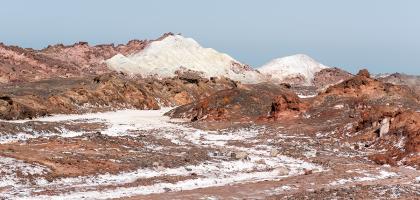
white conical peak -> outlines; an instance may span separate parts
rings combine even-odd
[[[260,72],[269,76],[274,80],[278,81],[282,81],[291,78],[299,76],[304,77],[306,84],[310,85],[315,74],[323,69],[328,68],[328,67],[320,63],[308,56],[303,54],[298,54],[290,56],[275,59],[262,66],[258,69]]]

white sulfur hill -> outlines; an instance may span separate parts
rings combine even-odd
[[[237,61],[228,55],[216,51],[210,48],[204,48],[198,44],[195,40],[178,35],[170,35],[162,39],[151,42],[145,49],[132,55],[126,56],[119,54],[105,61],[109,68],[114,70],[131,74],[139,74],[143,76],[171,77],[175,76],[177,71],[193,70],[199,73],[206,78],[223,76],[234,80],[246,83],[257,83],[263,81],[265,76],[261,74],[257,71]]]
[[[299,79],[298,82],[300,81],[300,84],[307,85],[311,85],[315,74],[321,70],[329,67],[319,63],[310,57],[306,55],[302,54],[298,54],[294,55],[275,59],[257,69],[262,73],[272,78],[270,80],[277,82],[289,82],[298,81],[295,79]]]

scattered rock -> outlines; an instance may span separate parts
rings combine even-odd
[[[278,176],[284,176],[289,174],[290,170],[288,168],[284,167],[279,167],[273,170]]]
[[[249,159],[248,155],[249,154],[243,151],[239,151],[237,152],[233,152],[231,153],[231,157],[237,160],[247,160]]]
[[[160,163],[158,162],[153,162],[152,165],[154,168],[158,168],[160,165]]]
[[[304,171],[304,175],[309,175],[313,173],[313,170],[305,169]]]
[[[279,153],[280,152],[276,149],[272,149],[270,152],[270,156],[272,157],[276,157]]]
[[[381,138],[383,136],[389,132],[390,124],[389,118],[384,118],[381,122],[380,133]]]

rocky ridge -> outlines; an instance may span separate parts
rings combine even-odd
[[[46,48],[39,50],[14,46],[8,46],[2,43],[0,45],[0,83],[9,83],[35,81],[58,77],[62,78],[79,77],[93,75],[98,75],[111,72],[104,61],[118,54],[125,55],[129,55],[142,50],[151,42],[161,40],[173,34],[168,33],[155,40],[132,40],[125,44],[116,45],[110,44],[91,46],[86,42],[79,42],[68,46],[61,44],[55,45],[51,45]]]

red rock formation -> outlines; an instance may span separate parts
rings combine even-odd
[[[382,110],[375,109],[376,113],[370,112],[370,113],[376,117],[370,117],[371,124],[372,124],[369,130],[375,132],[377,137],[372,140],[371,147],[380,150],[386,149],[381,153],[377,153],[370,156],[372,160],[379,164],[387,164],[394,165],[401,164],[414,166],[418,168],[420,167],[420,113],[408,110],[409,111],[400,111],[399,109],[389,110]],[[366,125],[366,120],[363,124]]]
[[[420,76],[407,75],[405,74],[395,73],[387,76],[379,77],[378,80],[380,80],[384,82],[391,83],[395,85],[405,85],[407,86],[416,92],[416,94],[420,96]]]
[[[94,83],[84,83],[80,84],[76,82],[69,88],[62,89],[63,91],[52,92],[48,91],[45,95],[45,91],[39,94],[30,94],[3,96],[0,100],[0,119],[22,119],[43,116],[47,114],[60,113],[74,113],[93,112],[127,108],[146,109],[159,109],[158,103],[152,95],[146,92],[144,88],[140,87],[131,81],[121,79],[115,76],[109,76],[107,75],[96,78]]]
[[[118,109],[132,108],[139,109],[158,109],[160,105],[167,106],[175,106],[187,104],[221,90],[235,87],[236,83],[227,79],[203,79],[199,77],[183,75],[177,77],[158,80],[154,79],[148,79],[132,78],[124,75],[116,74],[107,74],[94,77],[75,78],[59,79],[53,79],[28,83],[19,83],[0,86],[0,90],[3,91],[3,97],[0,101],[0,119],[19,119],[30,118],[47,114],[62,113],[77,113],[106,111]]]
[[[39,50],[21,48],[16,46],[6,46],[0,42],[0,83],[34,81],[57,77],[65,78],[72,77],[77,77],[89,75],[98,75],[111,72],[103,61],[119,54],[128,55],[142,50],[152,41],[142,40],[130,40],[127,44],[115,46],[111,44],[91,46],[86,42],[79,42],[75,44],[67,46],[61,44],[49,46],[47,48]],[[162,35],[158,40],[166,37],[172,33]]]
[[[194,121],[198,120],[215,121],[246,121],[255,120],[276,119],[282,116],[296,115],[302,108],[299,98],[293,92],[281,85],[263,84],[258,84],[256,85],[240,85],[236,88],[217,92],[206,98],[201,99],[190,104],[185,105],[170,111],[167,115],[176,118],[186,118]]]
[[[323,69],[319,72],[315,73],[314,79],[313,81],[313,85],[320,89],[336,84],[349,79],[353,77],[353,75],[341,69],[337,68],[325,68],[327,69]]]
[[[389,83],[385,83],[381,81],[371,78],[367,70],[361,70],[356,76],[352,78],[330,87],[323,92],[318,95],[317,99],[322,101],[329,96],[352,98],[363,98],[370,101],[377,101],[379,100],[398,103],[398,101],[402,101],[411,102],[416,104],[420,102],[420,98],[417,96],[413,90],[406,86],[394,85]]]
[[[304,105],[296,94],[288,92],[278,96],[274,98],[274,101],[271,106],[271,110],[268,119],[272,119],[276,120],[281,118],[295,115],[304,110]]]

